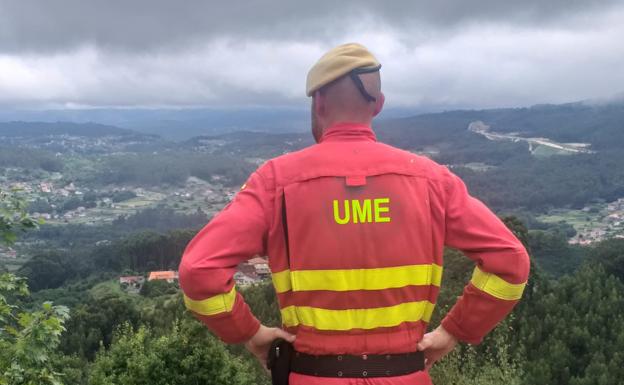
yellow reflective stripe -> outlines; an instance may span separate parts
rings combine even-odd
[[[432,285],[440,286],[442,267],[434,264],[428,265],[412,265],[382,268],[333,270],[300,270],[291,272],[293,291],[300,291],[325,290],[338,291],[363,290],[381,290],[389,288],[397,288],[412,285]]]
[[[429,321],[434,310],[435,304],[425,301],[418,301],[414,302],[408,302],[392,306],[366,309],[333,310],[303,306],[289,306],[281,309],[282,321],[285,326],[290,327],[300,325],[312,327],[321,330],[332,330],[341,331],[353,329],[372,329],[382,327],[391,327],[396,326],[404,322]]]
[[[280,272],[272,273],[272,279],[275,289],[277,293],[281,293],[286,292],[292,290],[290,271],[288,269]]]
[[[273,281],[277,292],[281,293],[289,290],[298,291],[329,290],[334,291],[369,290],[381,290],[391,288],[398,288],[413,285],[431,285],[440,286],[442,275],[442,266],[434,264],[427,265],[412,265],[382,268],[330,270],[298,270],[294,271],[286,270],[273,275]]]
[[[516,284],[512,284],[493,274],[482,271],[479,267],[475,267],[471,281],[472,284],[479,289],[497,298],[504,300],[516,300],[520,299],[527,283]]]
[[[208,316],[231,311],[233,307],[236,297],[236,291],[234,286],[229,293],[221,294],[202,300],[194,300],[184,295],[184,302],[187,308],[188,309],[198,314]]]

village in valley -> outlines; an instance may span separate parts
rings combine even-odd
[[[53,174],[42,180],[34,179],[26,181],[10,181],[0,175],[0,191],[13,191],[26,199],[31,216],[43,224],[57,226],[72,224],[94,226],[110,223],[122,217],[127,217],[147,208],[170,207],[181,213],[202,212],[209,218],[231,200],[238,189],[224,186],[218,182],[206,182],[193,176],[189,178],[184,186],[166,186],[158,189],[141,187],[113,186],[105,188],[97,188],[85,186],[72,182],[66,183],[59,174]],[[7,247],[0,248],[0,264],[4,260],[9,267],[19,258],[27,258],[27,255],[18,255],[15,249],[25,244],[18,242],[13,248]],[[109,241],[102,238],[101,242]]]
[[[50,151],[53,157],[50,162],[60,162],[64,166],[47,165],[43,168],[27,169],[19,167],[4,167],[0,173],[0,191],[15,191],[28,201],[28,209],[33,217],[48,226],[81,225],[94,227],[107,224],[150,208],[169,208],[178,213],[204,213],[207,221],[230,201],[240,188],[224,181],[224,175],[217,172],[202,178],[190,175],[180,183],[165,183],[148,185],[136,183],[92,183],[85,176],[91,174],[109,158],[130,153],[138,148],[153,147],[166,153],[169,145],[161,148],[153,136],[127,136],[117,134],[98,137],[74,135],[51,135],[43,138],[19,137],[2,137],[14,145],[36,150]],[[539,221],[552,224],[563,223],[571,225],[577,233],[568,240],[571,244],[588,245],[607,238],[624,238],[624,198],[612,202],[594,203],[581,209],[557,208],[536,217]],[[238,285],[254,284],[266,278],[269,272],[265,259],[255,257],[250,263],[241,265],[235,278]],[[13,271],[29,259],[28,240],[0,250],[0,264]],[[210,154],[227,149],[225,140],[207,139],[198,139],[187,144],[192,151]],[[470,125],[470,130],[483,134],[491,134],[483,124],[477,122]],[[265,158],[252,156],[244,159],[255,167],[263,162]],[[136,285],[149,277],[130,278],[132,285]],[[96,242],[110,242],[104,238]],[[228,151],[233,156],[236,152]]]
[[[172,144],[156,137],[108,127],[73,126],[69,125],[58,128],[59,132],[53,132],[55,128],[34,126],[33,132],[19,125],[0,131],[0,141],[17,149],[13,152],[3,151],[0,161],[0,192],[15,194],[26,202],[28,213],[48,230],[74,226],[89,228],[96,238],[92,244],[96,246],[114,241],[120,234],[100,231],[114,227],[116,223],[150,210],[165,213],[175,213],[181,220],[175,223],[181,227],[194,228],[206,223],[234,197],[242,182],[233,182],[229,173],[236,172],[241,165],[227,163],[234,156],[228,153],[211,155],[209,151],[222,151],[221,143],[211,144],[198,149],[186,144]],[[39,251],[44,242],[65,242],[56,237],[45,240],[37,238],[39,232],[33,232],[13,245],[0,247],[0,267],[15,272]],[[217,171],[194,175],[201,167],[181,158],[178,153],[190,154],[200,161],[212,162]],[[257,275],[248,271],[241,279],[241,283],[259,280]],[[126,180],[117,180],[118,175],[131,168]],[[171,166],[172,160],[182,159],[181,163]],[[36,133],[40,130],[51,130],[49,134]],[[151,160],[154,168],[146,170]],[[247,163],[252,170],[255,163]],[[63,131],[72,131],[71,136]],[[256,163],[263,160],[254,158]]]
[[[572,226],[576,230],[576,234],[568,240],[569,244],[587,245],[607,239],[612,238],[624,238],[624,197],[609,203],[598,203],[587,206],[580,210],[566,209],[555,209],[542,216],[538,216],[537,219],[546,223],[566,223]]]
[[[0,176],[0,191],[15,191],[26,198],[31,207],[32,215],[43,224],[60,226],[68,224],[78,224],[92,226],[109,223],[122,216],[131,215],[140,210],[151,207],[158,207],[164,203],[179,212],[193,212],[198,210],[210,217],[222,209],[234,196],[238,188],[222,186],[218,174],[210,183],[195,177],[189,177],[184,186],[180,187],[169,186],[157,189],[153,188],[117,186],[101,189],[95,189],[72,182],[66,183],[60,173],[51,173],[43,179],[33,178],[26,181],[11,181],[5,176]],[[260,283],[270,278],[269,262],[264,258],[258,256],[239,265],[234,277],[237,286],[244,287]],[[178,271],[150,271],[142,275],[123,275],[118,278],[120,288],[131,294],[138,294],[145,283],[153,281],[164,281],[177,285]],[[15,250],[24,244],[19,242],[13,247],[0,247],[0,261],[10,268],[13,264],[18,266],[29,257]],[[99,243],[109,241],[100,239]]]
[[[194,177],[189,177],[184,187],[172,187],[154,188],[115,186],[104,188],[96,188],[85,186],[81,186],[73,182],[65,183],[58,173],[44,180],[35,180],[15,182],[8,181],[0,176],[0,190],[7,191],[15,191],[28,199],[30,210],[34,218],[43,220],[47,223],[55,224],[68,223],[77,223],[93,225],[114,220],[120,215],[132,214],[138,210],[156,205],[163,202],[181,211],[191,211],[199,208],[208,214],[214,214],[233,197],[237,189],[226,187],[218,183],[210,183]]]

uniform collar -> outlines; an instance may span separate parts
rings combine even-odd
[[[340,122],[324,130],[319,143],[337,141],[377,141],[376,136],[371,127],[360,123]]]

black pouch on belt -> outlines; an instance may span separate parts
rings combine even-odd
[[[288,385],[288,380],[291,369],[291,359],[294,349],[292,344],[283,339],[280,338],[273,341],[268,354],[267,367],[271,372],[272,382],[273,385]]]

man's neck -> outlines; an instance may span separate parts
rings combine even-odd
[[[371,127],[372,123],[372,118],[365,118],[349,117],[345,116],[343,117],[339,117],[326,121],[322,131],[328,130],[327,129],[340,124],[353,124],[366,126]]]

